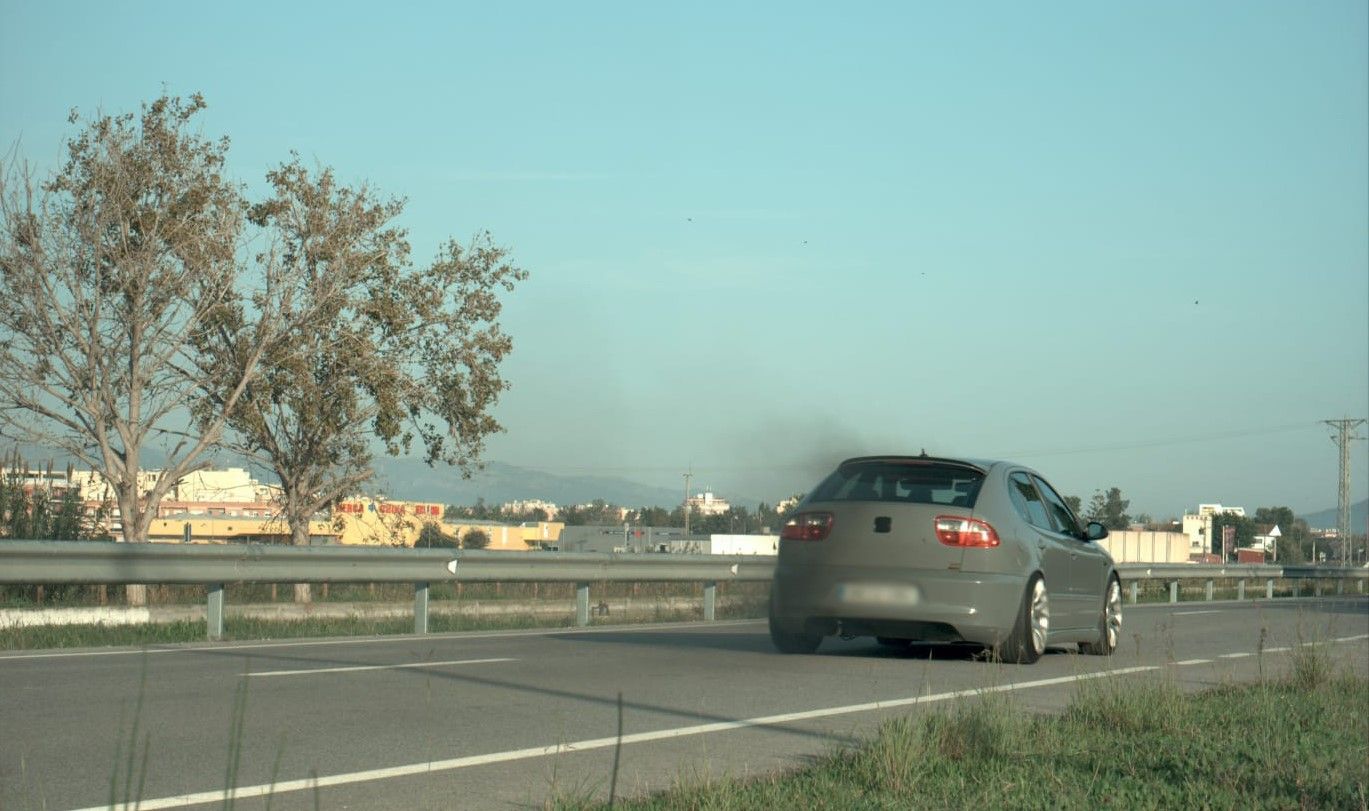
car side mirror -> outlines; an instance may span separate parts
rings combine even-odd
[[[1097,541],[1107,537],[1109,533],[1107,528],[1100,522],[1093,521],[1087,524],[1085,532],[1085,539],[1089,541]]]

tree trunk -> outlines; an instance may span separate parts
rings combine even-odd
[[[123,543],[146,542],[148,526],[150,522],[140,509],[135,477],[135,483],[119,487],[116,493],[119,505],[122,528]],[[128,606],[139,607],[147,605],[147,586],[142,584],[128,584],[125,588],[126,602]]]
[[[301,520],[292,517],[290,521],[292,533],[293,544],[297,546],[305,546],[309,545],[308,524],[308,517]],[[295,583],[294,588],[294,602],[307,604],[312,602],[312,594],[310,584],[306,583]]]

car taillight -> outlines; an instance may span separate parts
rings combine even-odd
[[[833,525],[833,514],[824,512],[799,513],[788,520],[782,529],[781,538],[787,540],[818,541],[826,539]]]
[[[949,546],[983,548],[999,547],[1000,540],[996,530],[989,524],[982,520],[952,516],[938,516],[934,521],[935,534],[940,542]]]

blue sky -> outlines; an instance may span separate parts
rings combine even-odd
[[[1139,513],[1174,514],[1201,501],[1320,509],[1336,503],[1336,451],[1319,419],[1369,416],[1369,21],[1363,1],[1309,3],[979,4],[959,9],[923,4],[574,4],[130,3],[0,2],[0,144],[47,168],[57,159],[68,109],[126,111],[162,92],[206,94],[203,133],[232,137],[230,172],[252,187],[291,151],[404,198],[416,256],[430,256],[440,241],[488,228],[532,275],[507,301],[504,323],[516,346],[504,369],[513,386],[495,412],[508,431],[490,442],[487,458],[562,472],[591,472],[674,486],[691,466],[695,484],[772,500],[808,487],[840,456],[902,450],[1019,458],[1071,493],[1118,485]],[[1369,443],[1355,446],[1355,499],[1369,492]]]

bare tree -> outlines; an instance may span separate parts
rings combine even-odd
[[[501,429],[488,411],[506,386],[497,369],[512,344],[498,326],[499,290],[508,291],[527,274],[506,261],[506,252],[482,233],[465,246],[449,240],[429,266],[413,266],[406,232],[393,223],[404,203],[378,199],[368,188],[340,186],[329,169],[309,171],[297,159],[268,174],[274,195],[250,210],[250,221],[275,235],[297,305],[283,309],[284,332],[261,359],[261,374],[246,391],[230,422],[227,445],[275,472],[282,487],[282,510],[296,544],[307,544],[309,517],[352,493],[373,476],[372,461],[378,447],[395,456],[421,445],[428,463],[454,464],[469,474],[488,434]],[[234,338],[241,326],[228,318],[217,332],[203,333],[198,349],[224,366],[223,380],[241,377],[246,356]],[[308,584],[296,584],[296,599],[310,600]]]
[[[65,165],[39,184],[28,167],[11,158],[0,167],[0,432],[60,450],[99,472],[114,491],[125,541],[144,541],[160,500],[186,474],[210,466],[206,453],[219,438],[225,419],[252,377],[276,319],[246,317],[239,252],[246,208],[239,190],[222,174],[228,140],[208,141],[188,130],[193,117],[206,105],[198,94],[187,99],[160,97],[135,114],[95,116],[67,145]],[[237,365],[210,389],[204,385],[202,363],[192,348],[199,334],[235,306],[241,315]],[[167,453],[160,478],[140,476],[145,450],[154,441]],[[256,303],[284,300],[270,289],[275,274],[268,253]],[[130,600],[139,602],[141,590],[130,589]],[[192,411],[199,432],[188,431]]]

